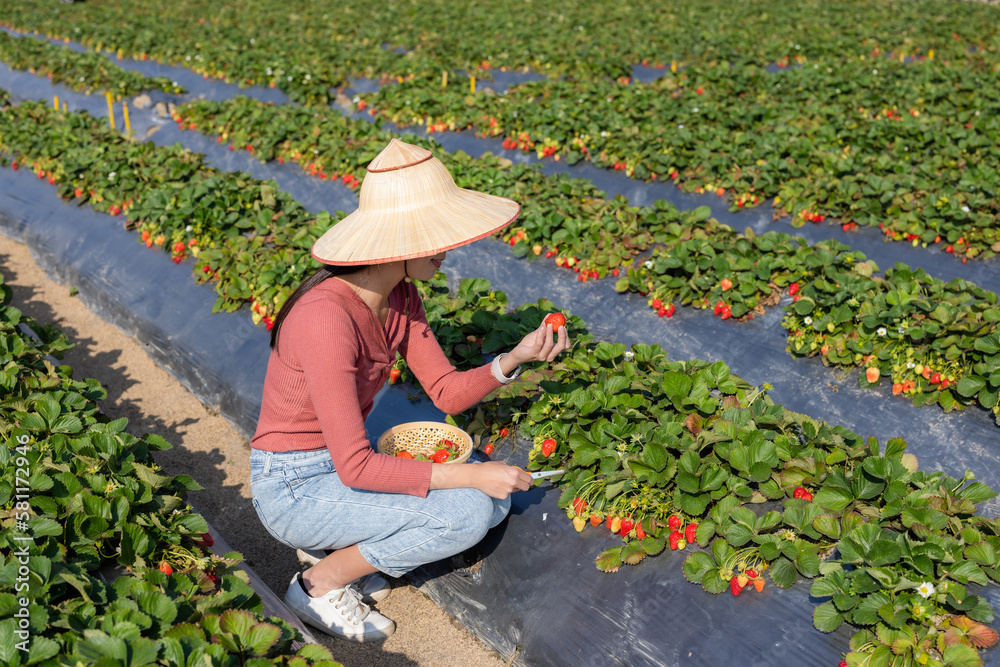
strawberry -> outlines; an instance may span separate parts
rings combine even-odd
[[[494,446],[492,442],[486,444],[484,448],[484,454],[489,455],[493,452]]]
[[[720,315],[721,319],[725,320],[731,318],[731,309],[728,305],[724,305],[722,309]]]
[[[678,515],[674,514],[669,517],[668,522],[668,527],[671,531],[675,531],[681,528],[682,524],[682,518]]]
[[[723,291],[727,291],[733,287],[732,281],[727,278],[725,278],[719,283]]]
[[[723,309],[727,305],[722,301],[718,301],[714,307],[713,314],[720,315]]]
[[[749,582],[749,577],[745,573],[741,573],[737,575],[737,581],[740,587],[740,588],[744,588]]]
[[[613,533],[617,533],[620,531],[622,520],[620,517],[609,517],[610,525],[610,529]]]
[[[659,299],[654,299],[651,303],[651,307],[654,309],[660,309],[663,305],[661,300]]]
[[[614,517],[610,515],[609,514],[606,518],[606,528],[610,530],[612,529],[613,521],[614,521]]]
[[[574,511],[578,514],[583,514],[587,507],[587,503],[582,499],[578,497],[575,497],[572,504]]]
[[[903,384],[899,383],[894,383],[892,387],[892,394],[895,395],[902,393],[903,389]]]
[[[214,539],[211,534],[206,532],[201,535],[200,539],[195,540],[195,544],[200,547],[210,547],[214,545]]]
[[[813,497],[811,493],[805,490],[801,496],[801,498],[807,501],[812,501]]]
[[[870,367],[866,369],[866,378],[869,383],[873,383],[877,382],[880,376],[880,370],[875,367]]]
[[[599,526],[604,521],[601,517],[596,514],[592,514],[590,517],[590,521],[591,525],[595,526]]]
[[[935,372],[929,377],[929,382],[936,385],[941,383],[941,378],[940,373]]]
[[[391,384],[397,382],[401,374],[401,370],[398,368],[392,368],[390,370],[388,379]]]
[[[633,521],[631,517],[625,517],[621,522],[619,533],[623,537],[628,535],[635,526],[635,522]]]
[[[566,319],[564,315],[560,313],[551,313],[545,317],[544,322],[547,325],[551,324],[553,332],[556,332],[565,325]]]
[[[503,438],[507,437],[508,433],[508,429],[506,427],[502,427],[499,432],[500,437]]]
[[[669,542],[669,546],[671,550],[683,549],[682,543],[684,543],[683,535],[679,531],[675,530],[669,534],[668,538]]]
[[[696,541],[696,532],[698,527],[697,523],[692,522],[687,525],[684,529],[684,536],[686,541],[692,543]]]
[[[572,521],[574,527],[577,532],[582,532],[586,524],[586,519],[582,516],[575,516]]]
[[[431,459],[436,463],[443,463],[448,460],[448,459],[451,454],[448,449],[444,448],[440,448],[432,455]]]
[[[807,490],[802,487],[796,487],[793,492],[793,498],[802,498],[804,494],[808,493]]]
[[[730,590],[733,596],[738,596],[742,589],[735,575],[731,578],[730,585]]]
[[[407,459],[411,460],[415,457],[409,452],[404,450],[401,450],[395,454],[397,458]]]
[[[951,381],[946,378],[942,378],[941,383],[941,387],[942,389],[948,387],[951,383]]]
[[[829,350],[830,349],[828,345],[823,345],[820,350],[822,355],[825,356],[828,354]]]
[[[557,442],[551,438],[547,438],[542,442],[541,451],[542,455],[547,458],[554,452],[557,446]]]
[[[765,582],[764,582],[763,578],[758,577],[752,580],[754,589],[758,592],[760,592],[763,590]]]
[[[206,578],[213,582],[213,584],[218,582],[218,577],[215,573],[211,572],[206,572]]]
[[[160,571],[169,576],[173,573],[173,569],[171,565],[166,561],[162,561],[159,567]]]
[[[746,571],[747,576],[752,579],[754,579],[758,578],[758,574],[757,573],[753,568],[748,568]]]
[[[646,535],[645,531],[640,523],[636,523],[635,527],[636,539],[645,539]]]
[[[789,295],[795,296],[794,295],[799,292],[800,286],[797,282],[794,282],[789,285],[788,291]]]
[[[82,196],[84,191],[80,188],[76,188],[74,192],[74,197],[78,198]]]
[[[661,308],[658,308],[657,313],[658,317],[663,317],[667,315],[668,311],[668,309],[663,307],[659,307]]]
[[[838,664],[838,667],[848,667],[847,661],[842,659]]]

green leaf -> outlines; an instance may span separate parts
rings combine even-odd
[[[621,556],[623,548],[622,546],[610,548],[601,553],[596,560],[596,565],[599,570],[606,572],[617,572],[623,564]]]
[[[840,487],[828,486],[823,486],[817,492],[814,497],[813,502],[833,512],[842,512],[854,499],[853,494],[849,491]]]
[[[982,667],[983,662],[976,649],[970,646],[962,644],[954,644],[945,648],[943,655],[944,663],[950,667]]]
[[[823,514],[813,519],[813,527],[822,534],[835,540],[840,538],[841,534],[841,527],[839,517],[831,514]]]
[[[705,573],[714,568],[715,564],[711,556],[704,552],[698,551],[690,554],[684,561],[682,568],[685,578],[692,583],[702,583]]]
[[[249,647],[255,655],[262,656],[277,642],[281,635],[281,631],[277,626],[267,623],[262,622],[254,625],[246,635],[243,644]]]
[[[780,588],[787,588],[794,584],[797,577],[797,572],[793,563],[783,556],[773,562],[768,571],[773,582]]]
[[[845,619],[843,615],[836,608],[832,602],[828,601],[819,605],[814,609],[813,618],[813,622],[815,627],[822,632],[832,632],[838,629],[843,623]]]
[[[997,565],[997,554],[993,546],[988,542],[981,542],[967,546],[964,552],[966,558],[978,564],[993,567]]]
[[[961,377],[956,386],[957,392],[963,396],[971,397],[980,392],[986,386],[986,378],[976,375]]]

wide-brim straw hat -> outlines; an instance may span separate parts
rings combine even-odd
[[[520,205],[509,199],[458,187],[445,166],[426,149],[393,138],[388,146],[369,164],[360,192],[359,207],[323,234],[312,247],[312,256],[322,263],[334,265],[355,265],[376,264],[434,255],[490,235],[514,221],[520,213]]]

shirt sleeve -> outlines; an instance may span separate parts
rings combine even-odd
[[[348,313],[336,305],[321,301],[298,304],[282,327],[283,341],[289,345],[304,374],[309,394],[322,431],[324,440],[341,481],[349,488],[427,496],[431,477],[431,463],[401,459],[376,452],[366,437],[357,384],[358,357],[361,352],[358,330]]]
[[[399,350],[436,407],[451,415],[459,413],[481,402],[489,393],[503,385],[494,377],[490,364],[466,371],[457,371],[447,358],[428,324],[422,302],[414,285],[409,284],[410,295],[410,311],[407,315],[407,334]]]

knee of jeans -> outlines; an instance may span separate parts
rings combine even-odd
[[[495,511],[493,499],[480,491],[472,489],[462,489],[455,500],[455,510],[449,524],[449,528],[456,536],[460,535],[464,537],[469,546],[476,544],[484,537],[493,524]]]

